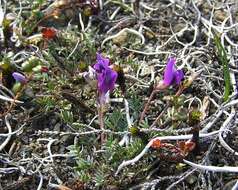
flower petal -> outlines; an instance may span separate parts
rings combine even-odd
[[[106,69],[109,65],[110,60],[108,58],[104,58],[100,53],[97,53],[97,62],[94,66],[93,68],[98,72],[101,73],[102,71],[102,70]]]
[[[106,102],[104,101],[106,94],[107,94],[114,89],[115,84],[118,75],[116,71],[112,70],[109,66],[110,61],[106,58],[101,55],[102,54],[97,53],[97,63],[92,67],[95,69],[97,76],[97,83],[99,95],[99,102]]]
[[[114,88],[118,73],[117,75],[117,72],[114,71],[110,69],[111,70],[107,70],[106,74],[105,83],[107,84],[108,88],[108,90],[112,91]]]
[[[109,103],[110,96],[109,91],[105,94],[100,94],[99,97],[99,101],[101,105],[108,103]]]
[[[111,92],[114,88],[117,77],[117,73],[110,68],[107,69],[102,72],[104,73],[98,74],[98,88],[100,92],[100,93],[105,94],[110,90]]]
[[[91,87],[95,88],[97,87],[96,72],[91,66],[87,67],[89,68],[88,71],[83,73],[83,76],[85,80]]]
[[[163,82],[168,86],[172,84],[174,79],[176,70],[175,70],[174,66],[176,62],[175,58],[169,58],[169,59],[166,66],[164,73],[164,77]]]
[[[105,83],[105,73],[100,73],[102,74],[98,74],[97,78],[98,82],[98,88],[99,94],[106,94],[108,90],[107,85]]]
[[[17,72],[13,72],[12,75],[15,80],[19,82],[24,84],[27,83],[27,78],[23,75],[22,74]]]
[[[177,85],[179,85],[184,77],[184,74],[182,70],[177,70],[175,73],[175,81]]]

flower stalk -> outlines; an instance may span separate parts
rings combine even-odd
[[[170,86],[175,84],[179,86],[184,77],[184,74],[182,70],[177,70],[175,67],[176,62],[175,58],[169,58],[167,62],[166,68],[165,68],[163,80],[158,83],[154,88],[146,104],[145,105],[140,117],[139,122],[139,123],[142,122],[149,107],[150,103],[151,102],[153,98],[156,93],[166,89],[170,87]]]
[[[148,109],[150,105],[150,103],[152,100],[157,91],[155,90],[157,89],[153,89],[152,93],[150,95],[149,99],[148,99],[146,104],[145,105],[140,117],[139,123],[141,123],[143,120]]]
[[[14,107],[16,102],[17,102],[19,97],[25,88],[26,85],[29,80],[29,79],[20,73],[16,72],[13,72],[12,75],[16,82],[18,82],[15,84],[20,83],[20,87],[19,91],[17,91],[15,96],[9,107],[5,113],[2,114],[5,115],[6,115],[11,112],[11,111]],[[32,76],[28,77],[31,78],[31,77]]]
[[[112,68],[108,65],[110,64],[110,60],[109,59],[102,56],[101,54],[97,53],[97,59],[96,64],[94,64],[93,68],[90,67],[88,72],[83,75],[85,79],[88,83],[93,85],[93,82],[95,78],[97,82],[98,103],[98,112],[100,129],[103,131],[104,129],[104,110],[105,106],[109,101],[109,96],[111,91],[113,91],[118,75],[116,71],[112,70]],[[104,143],[106,138],[104,133],[102,131],[101,138],[101,143]]]
[[[104,122],[104,117],[103,106],[104,105],[100,104],[98,109],[99,123],[100,129],[102,130],[101,136],[100,134],[101,138],[100,136],[101,140],[102,145],[105,141],[106,137],[104,132],[103,131],[105,129]]]

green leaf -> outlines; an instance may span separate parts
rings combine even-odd
[[[229,71],[228,64],[229,60],[228,62],[227,54],[225,49],[221,43],[221,42],[217,34],[215,32],[214,34],[214,41],[217,48],[219,61],[221,62],[223,66],[223,70],[225,85],[224,100],[225,101],[227,101],[229,97],[231,91],[231,87]]]

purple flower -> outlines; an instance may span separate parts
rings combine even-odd
[[[176,62],[175,58],[169,58],[165,69],[164,74],[163,82],[166,87],[167,87],[174,84],[179,85],[184,77],[184,74],[182,70],[177,70],[175,67]]]
[[[184,74],[182,70],[177,70],[175,67],[176,62],[175,58],[171,58],[173,57],[169,58],[165,69],[164,71],[164,75],[163,80],[158,83],[156,87],[156,90],[162,90],[166,89],[170,86],[175,84],[178,85],[180,84],[184,77]]]
[[[14,79],[18,82],[23,83],[21,84],[26,84],[27,82],[27,78],[25,76],[18,72],[13,72],[12,75]]]
[[[97,62],[94,66],[93,68],[97,71],[95,72],[101,73],[106,69],[109,67],[110,60],[108,58],[104,58],[100,53],[97,53]]]
[[[113,71],[109,66],[109,59],[103,57],[101,54],[97,53],[97,62],[94,66],[93,68],[94,68],[97,74],[97,83],[100,99],[101,101],[99,102],[104,102],[106,95],[108,92],[113,90],[114,88],[117,77],[117,72]]]

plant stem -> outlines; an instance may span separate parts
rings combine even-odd
[[[139,122],[140,124],[144,118],[147,111],[149,107],[150,103],[152,100],[154,96],[157,91],[157,90],[154,89],[150,95],[149,99],[148,99],[147,103],[146,103],[142,113],[141,114]]]
[[[14,99],[13,103],[12,101],[9,107],[6,112],[1,115],[5,115],[9,114],[14,107],[15,105],[15,101],[18,100],[19,96],[20,97],[26,86],[27,85],[23,85],[22,89],[18,92],[17,93],[13,99]]]
[[[155,127],[160,118],[161,118],[167,109],[168,109],[169,105],[167,104],[157,117],[150,127],[151,128]]]
[[[100,129],[103,131],[104,129],[104,121],[103,108],[102,104],[100,104],[98,109],[99,121]],[[102,132],[101,135],[101,143],[102,145],[105,141],[105,136],[104,132]]]

